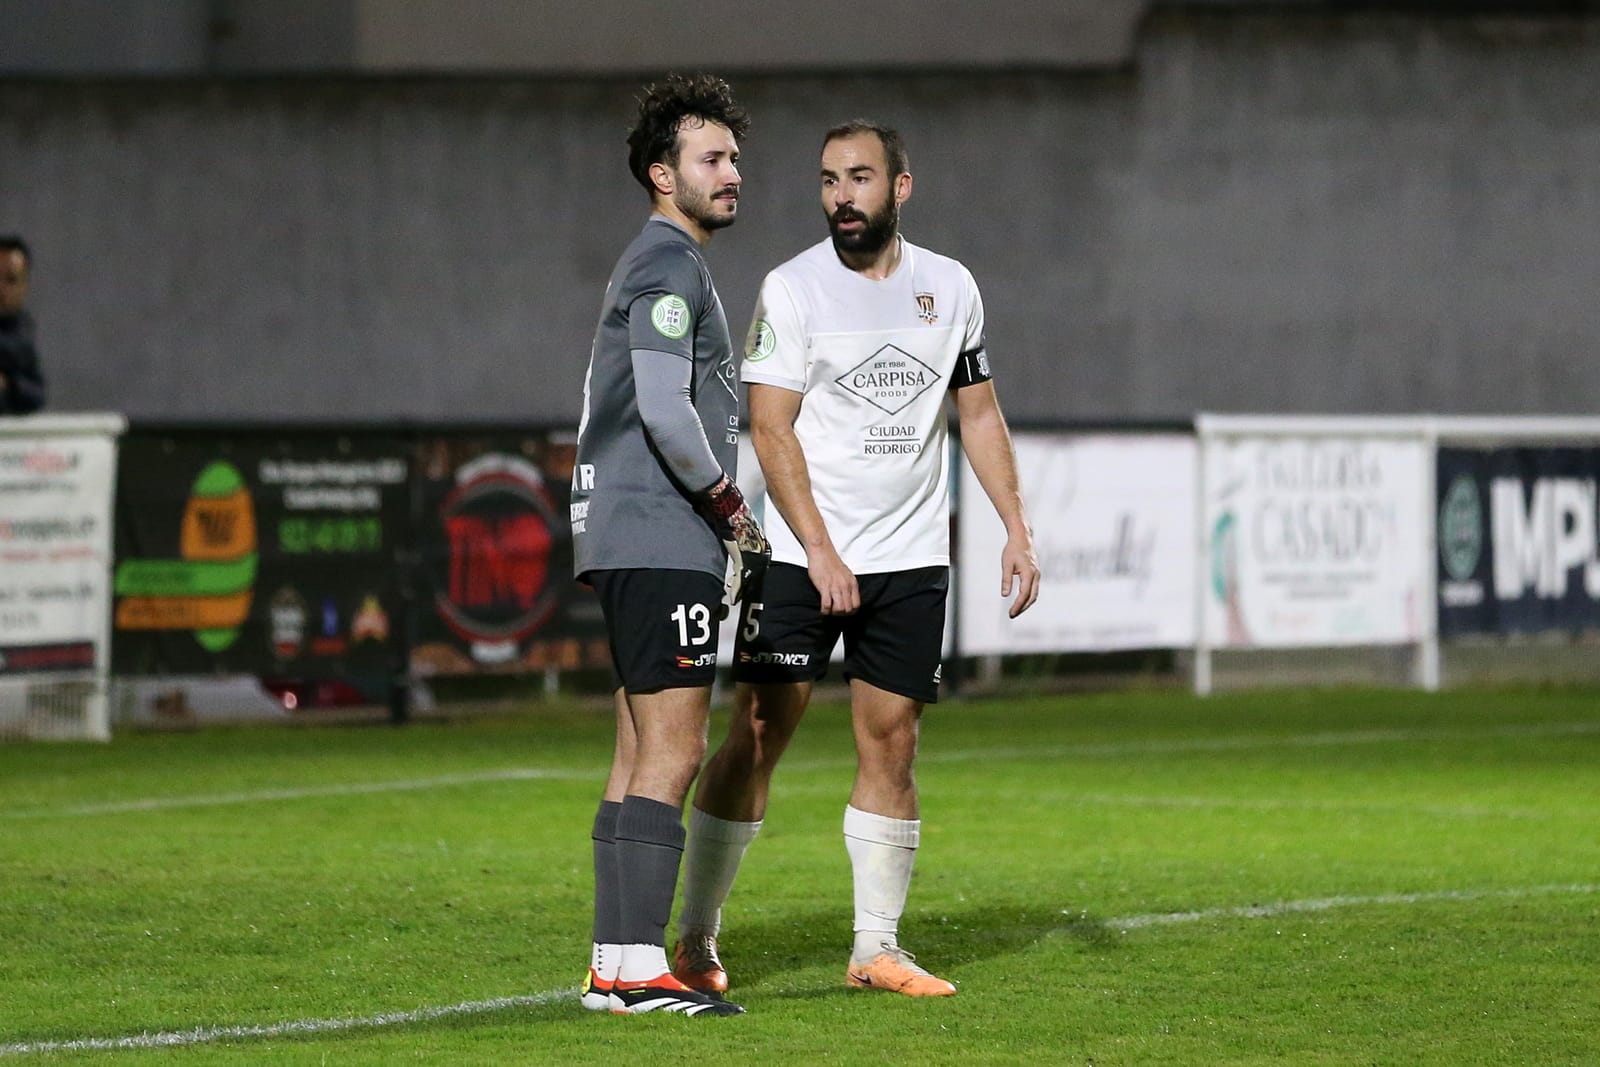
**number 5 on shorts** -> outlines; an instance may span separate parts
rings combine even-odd
[[[750,602],[747,606],[742,634],[743,639],[748,642],[753,642],[758,638],[760,630],[759,616],[764,606],[762,602]]]

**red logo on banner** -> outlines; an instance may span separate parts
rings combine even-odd
[[[455,487],[441,505],[441,520],[449,543],[449,564],[435,602],[446,625],[470,645],[474,659],[484,663],[504,663],[516,657],[519,644],[542,626],[557,607],[558,593],[549,580],[555,510],[537,467],[520,457],[489,453],[458,469]]]

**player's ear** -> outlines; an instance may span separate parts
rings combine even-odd
[[[650,165],[647,172],[655,189],[660,195],[667,196],[673,195],[675,177],[671,168],[663,162],[658,162]]]
[[[912,174],[904,172],[895,176],[894,183],[894,195],[896,204],[904,204],[911,196],[913,184]]]

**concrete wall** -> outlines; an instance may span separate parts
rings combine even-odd
[[[887,117],[907,132],[918,186],[903,223],[912,239],[965,259],[984,288],[1001,395],[1013,418],[1168,417],[1198,411],[1585,412],[1600,392],[1600,24],[1358,17],[1331,19],[1277,14],[1163,14],[1146,25],[1135,70],[1107,76],[1019,75],[742,77],[735,82],[758,121],[747,147],[742,221],[715,239],[709,253],[734,330],[742,332],[763,270],[824,235],[813,180],[820,130],[856,112]],[[35,304],[57,409],[110,408],[144,416],[574,418],[595,317],[610,265],[644,216],[644,197],[625,172],[622,143],[636,86],[632,80],[8,83],[0,94],[0,230],[22,229],[38,251]]]
[[[855,0],[845,10],[790,0],[587,0],[577,3],[523,0],[0,0],[0,72],[63,75],[279,72],[370,73],[460,72],[600,76],[690,68],[754,71],[1032,66],[1056,69],[1115,66],[1126,62],[1149,0]]]

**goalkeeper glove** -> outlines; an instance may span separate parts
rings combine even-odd
[[[725,473],[715,483],[693,496],[695,508],[709,524],[722,542],[733,567],[726,584],[729,604],[736,604],[757,590],[771,557],[771,547],[738,487]]]

